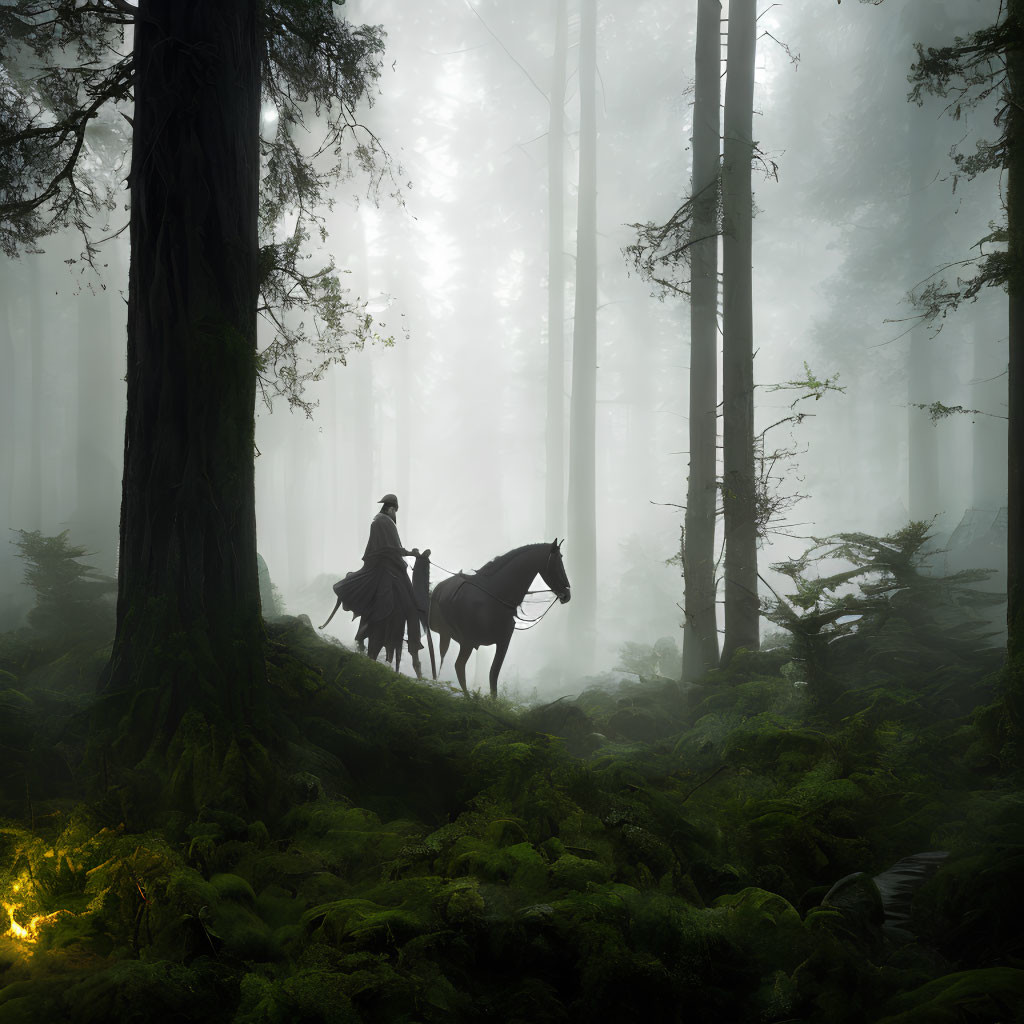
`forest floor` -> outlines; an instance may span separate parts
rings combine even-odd
[[[653,677],[530,708],[452,692],[446,685],[410,680],[318,636],[303,620],[287,618],[268,625],[273,734],[224,738],[197,715],[187,715],[171,748],[130,771],[115,772],[89,743],[95,687],[108,650],[85,642],[59,655],[26,630],[0,636],[0,928],[0,1022],[180,1021],[261,1024],[360,1022],[800,1021],[836,1024],[1024,1021],[1024,800],[1001,729],[995,679],[981,670],[904,686],[898,673],[868,673],[826,708],[813,703],[788,651],[744,654],[697,686]]]

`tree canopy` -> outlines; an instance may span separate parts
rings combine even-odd
[[[391,163],[374,133],[360,120],[360,107],[372,103],[382,65],[385,34],[381,26],[355,25],[338,16],[335,5],[325,0],[269,0],[259,5],[262,104],[260,213],[259,312],[273,333],[260,358],[259,381],[265,402],[277,397],[310,414],[315,404],[304,385],[321,378],[331,363],[344,362],[346,351],[378,337],[364,303],[343,287],[334,259],[315,256],[308,242],[327,238],[322,213],[333,205],[332,183],[361,174],[368,194],[401,196]],[[70,227],[81,235],[84,259],[93,261],[103,236],[122,229],[117,214],[133,118],[135,59],[129,47],[137,9],[123,0],[92,0],[84,5],[63,0],[22,0],[0,8],[0,250],[11,258],[38,250],[47,236]],[[282,229],[287,216],[295,219],[294,228]]]

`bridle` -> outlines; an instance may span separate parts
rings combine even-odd
[[[546,593],[553,593],[554,597],[540,615],[533,618],[527,618],[519,615],[519,608],[522,602],[514,604],[494,594],[476,580],[478,574],[468,575],[453,572],[431,561],[430,564],[452,576],[461,575],[464,583],[474,586],[493,600],[512,611],[514,619],[527,625],[513,627],[520,631],[530,628],[542,619],[560,598],[560,594],[550,587],[536,590],[527,590],[523,598],[532,595]],[[538,570],[538,574],[544,578],[550,567],[552,557],[557,553],[557,548],[550,548],[543,569]],[[566,591],[571,589],[568,579],[563,570],[562,574],[565,579]]]

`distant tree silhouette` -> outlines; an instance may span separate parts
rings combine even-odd
[[[566,0],[557,0],[555,7],[555,26],[549,94],[548,165],[548,341],[546,421],[545,531],[552,536],[563,534],[565,521],[564,326],[565,262],[564,255],[564,201],[565,179],[564,170],[565,126],[564,103],[568,34]]]
[[[568,557],[575,598],[570,606],[574,651],[584,668],[592,658],[595,644],[596,585],[596,454],[595,450],[597,353],[596,342],[597,274],[596,245],[596,0],[581,0],[579,91],[580,95],[579,171],[575,308],[574,312],[570,425],[570,456],[568,498]]]
[[[1001,97],[995,120],[998,134],[991,142],[979,142],[974,152],[953,154],[958,173],[971,178],[992,168],[1003,172],[1006,224],[992,231],[974,262],[974,276],[960,279],[952,289],[940,281],[926,289],[920,299],[928,317],[941,317],[965,300],[973,299],[983,287],[1003,287],[1008,292],[1008,435],[1007,612],[1008,644],[1005,676],[1008,723],[1018,741],[1024,733],[1024,0],[1008,0],[1000,5],[999,20],[944,47],[917,47],[918,59],[911,69],[911,99],[920,102],[925,91],[950,99],[948,110],[956,119],[992,95]]]

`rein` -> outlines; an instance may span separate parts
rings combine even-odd
[[[515,618],[520,622],[527,623],[522,626],[515,625],[514,629],[518,631],[524,631],[531,628],[542,619],[551,609],[558,599],[557,593],[551,601],[540,615],[532,619],[525,618],[516,613]],[[543,591],[529,592],[532,593],[554,593],[553,591],[547,590]]]
[[[467,575],[463,573],[455,573],[429,559],[430,564],[454,577],[461,575],[465,582],[474,586],[496,602],[511,610],[515,619],[519,622],[527,624],[522,626],[515,625],[514,629],[518,631],[524,631],[536,625],[551,609],[558,599],[558,595],[550,588],[526,591],[524,597],[538,594],[551,593],[555,595],[547,606],[539,616],[532,618],[527,618],[520,615],[519,610],[520,605],[516,605],[492,593],[485,587],[476,581],[475,576],[478,574]]]

